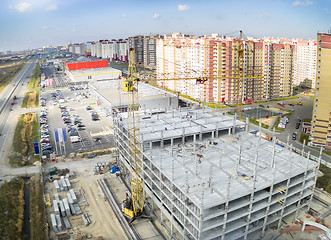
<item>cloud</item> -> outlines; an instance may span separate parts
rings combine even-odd
[[[329,8],[325,8],[323,9],[326,14],[331,14],[331,10],[327,9]]]
[[[185,11],[190,9],[190,6],[189,6],[185,4],[179,4],[178,7],[178,11]]]
[[[122,18],[126,18],[128,16],[126,14],[122,14],[121,16]]]
[[[54,11],[58,10],[58,7],[56,3],[49,5],[46,9],[46,11]]]
[[[10,9],[14,9],[19,12],[24,13],[22,12],[27,12],[32,11],[32,4],[28,2],[23,2],[19,3],[13,6],[11,4],[9,7]]]
[[[300,6],[306,6],[306,7],[314,4],[314,2],[309,0],[302,1],[298,0],[294,2],[291,4],[295,7]]]
[[[47,26],[44,26],[43,25],[42,30],[46,30],[50,27]]]
[[[153,19],[157,19],[160,18],[160,14],[156,13],[152,16]]]

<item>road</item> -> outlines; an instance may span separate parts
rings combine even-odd
[[[303,119],[301,120],[307,119],[311,119],[312,117],[313,104],[313,100],[307,96],[302,95],[298,95],[300,99],[294,99],[282,101],[288,103],[293,102],[300,101],[304,104],[302,106],[298,105],[290,106],[286,104],[284,109],[287,110],[290,108],[294,109],[289,119],[289,122],[283,132],[276,132],[274,136],[282,142],[301,150],[303,149],[303,144],[300,143],[300,138],[302,126],[302,121],[299,129],[295,128],[297,121],[298,123],[298,118]],[[320,153],[320,148],[304,146],[304,151],[306,152],[310,151],[310,154],[316,157],[318,157]],[[276,101],[274,102],[259,103],[265,106],[279,107]],[[331,163],[331,156],[323,153],[322,156],[322,160],[327,161],[325,162]],[[253,124],[249,123],[250,130],[258,130],[258,126]],[[263,128],[261,130],[267,134],[273,135],[273,132]],[[293,140],[292,137],[293,132],[297,132],[297,136],[296,140]],[[259,104],[252,104],[251,107],[258,107]]]
[[[8,153],[11,146],[12,138],[15,127],[20,111],[23,98],[25,93],[27,89],[28,76],[30,76],[33,70],[36,63],[37,58],[31,58],[23,68],[16,76],[12,82],[16,85],[9,84],[0,94],[0,134],[1,132],[0,141],[0,175],[1,177],[9,175],[18,175],[26,173],[34,173],[39,171],[38,167],[14,169],[9,168],[6,159],[8,159]],[[13,106],[11,106],[10,102],[14,94],[17,98]],[[14,111],[9,111],[11,107]]]

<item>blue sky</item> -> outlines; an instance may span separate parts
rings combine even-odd
[[[0,0],[0,51],[9,50],[17,50],[40,47],[50,45],[61,45],[78,42],[92,41],[101,39],[124,38],[139,34],[148,35],[152,33],[166,34],[177,32],[199,35],[215,33],[238,36],[238,31],[243,30],[244,36],[262,37],[266,36],[311,39],[316,39],[316,33],[320,31],[325,32],[331,29],[331,0],[116,0]]]

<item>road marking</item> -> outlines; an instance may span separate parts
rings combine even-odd
[[[107,130],[109,131],[104,131],[96,133],[92,133],[91,135],[92,137],[105,135],[109,135],[113,134],[113,131],[111,130]]]

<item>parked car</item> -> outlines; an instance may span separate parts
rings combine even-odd
[[[78,120],[74,120],[74,125],[81,124],[82,122]]]
[[[44,138],[40,140],[40,143],[49,143],[49,141],[50,143],[49,138]]]
[[[97,142],[95,141],[100,141],[101,139],[101,137],[95,137],[94,136],[93,141]]]
[[[77,130],[80,131],[85,130],[85,128],[83,127],[78,127]]]
[[[46,156],[50,155],[53,151],[49,150],[43,150],[42,153],[42,155],[46,155]]]
[[[92,110],[92,107],[88,105],[87,107],[86,105],[86,110]]]
[[[297,122],[296,125],[296,127],[294,128],[299,129],[300,125],[300,122]]]
[[[81,123],[79,123],[78,122],[77,127],[85,127],[85,125]]]
[[[298,135],[294,132],[292,135],[292,140],[296,140],[297,136]]]

